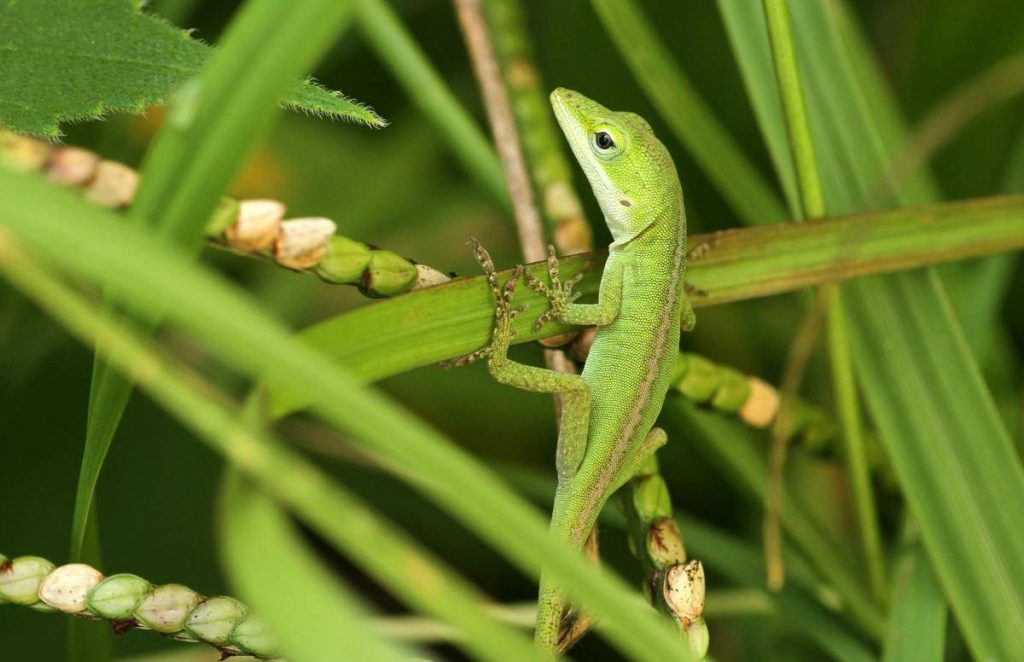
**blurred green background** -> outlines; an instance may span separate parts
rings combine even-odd
[[[393,123],[379,132],[286,112],[234,187],[237,196],[278,198],[288,204],[290,216],[315,215],[333,218],[344,235],[388,248],[446,271],[477,272],[464,241],[471,233],[485,240],[500,265],[520,260],[512,223],[465,175],[426,120],[352,28],[314,73],[321,82],[368,103]],[[7,555],[37,554],[59,562],[65,559],[88,400],[91,354],[2,283],[0,297],[0,548]],[[136,573],[157,582],[181,582],[207,594],[229,591],[217,563],[214,504],[221,461],[139,393],[134,395],[100,481],[98,508],[105,570]],[[1007,55],[1024,50],[1024,3],[1012,0],[964,3],[959,0],[850,1],[911,125],[952,89]],[[642,94],[586,1],[525,2],[545,85],[573,87],[613,108],[633,110],[648,119],[674,155],[683,182],[691,233],[736,226],[733,215]],[[493,384],[481,365],[450,372],[430,366],[386,381],[381,387],[477,455],[496,463],[529,465],[549,474],[555,433],[551,400]],[[775,180],[714,2],[643,2],[664,39],[719,118],[771,181]],[[325,465],[502,601],[531,600],[534,587],[485,547],[397,482],[347,462],[321,455]],[[786,351],[803,312],[795,297],[787,296],[702,310],[696,331],[684,338],[685,347],[777,384]],[[1016,99],[991,109],[940,151],[932,164],[947,199],[996,194],[1014,141],[1024,135],[1024,101]],[[297,328],[366,302],[354,289],[328,286],[304,276],[212,250],[203,257],[242,282],[268,308]],[[758,542],[762,513],[734,495],[706,459],[687,451],[685,440],[673,439],[661,457],[676,508]],[[392,3],[457,95],[484,125],[481,104],[450,3],[410,0]],[[773,659],[821,656],[816,648],[776,627],[774,618],[750,617],[711,620],[712,654],[721,659],[752,659],[770,648]],[[0,657],[6,660],[50,660],[62,656],[67,619],[8,608],[0,611]],[[90,148],[108,157],[136,165],[161,116],[157,109],[144,117],[124,116],[68,127],[65,142]],[[789,482],[809,494],[843,538],[852,541],[853,517],[840,468],[795,454]],[[149,8],[214,44],[237,3],[155,2]],[[1024,346],[1024,275],[1018,264],[1001,313],[1019,357]],[[117,651],[125,655],[162,650],[210,657],[216,655],[135,632],[118,639]],[[803,394],[826,408],[829,389],[823,356],[814,357]],[[295,420],[283,424],[289,436],[303,443],[338,448],[337,440],[317,427]],[[608,533],[602,547],[609,564],[632,568],[621,534]],[[1014,437],[1020,440],[1019,389],[997,393]],[[614,657],[601,641],[591,637],[576,650],[579,658]],[[601,218],[580,176],[577,187],[592,220]],[[517,349],[523,360],[540,361],[539,346]],[[398,607],[365,582],[385,610]],[[1020,365],[1003,366],[1019,385]],[[356,572],[340,559],[333,559],[342,572]],[[605,228],[595,227],[599,244],[605,243]],[[966,655],[954,645],[949,656]]]

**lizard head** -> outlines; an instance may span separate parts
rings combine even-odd
[[[680,194],[678,180],[674,165],[666,148],[655,136],[649,124],[641,117],[633,113],[613,111],[577,92],[558,87],[549,96],[560,126],[576,158],[589,180],[615,241],[613,246],[626,244],[651,226],[665,207],[678,201]]]

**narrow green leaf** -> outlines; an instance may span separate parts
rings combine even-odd
[[[592,0],[592,5],[636,79],[678,139],[683,143],[702,167],[730,205],[748,224],[780,222],[788,217],[776,193],[751,164],[712,113],[684,73],[674,62],[662,41],[633,0]]]
[[[604,617],[609,638],[628,655],[643,658],[671,659],[683,655],[676,635],[646,607],[636,592],[552,539],[541,516],[474,459],[379,394],[361,386],[351,374],[296,339],[235,287],[190,263],[181,251],[162,244],[137,225],[126,225],[114,214],[96,209],[66,191],[57,191],[27,176],[0,171],[0,193],[5,201],[0,220],[5,228],[42,255],[121,298],[145,315],[164,313],[240,371],[313,401],[315,411],[371,452],[400,467],[413,485],[501,552],[519,568],[536,576],[543,565],[577,601]],[[262,459],[245,453],[232,459],[240,463]],[[271,474],[277,467],[264,467]]]
[[[844,608],[863,631],[879,639],[884,627],[884,621],[880,607],[872,599],[863,581],[854,573],[851,555],[834,540],[805,504],[787,492],[786,507],[782,513],[782,527],[806,554],[809,561],[840,595]],[[726,476],[741,490],[758,503],[763,503],[767,481],[767,462],[749,441],[744,429],[736,422],[717,414],[698,411],[694,404],[682,398],[670,396],[663,411],[670,421],[678,421],[679,429],[688,431],[687,439],[702,453],[721,467]]]
[[[171,106],[165,123],[146,157],[141,183],[131,214],[155,226],[157,236],[199,250],[205,222],[257,138],[267,129],[275,113],[275,103],[291,82],[315,62],[346,24],[350,3],[322,0],[291,7],[268,0],[252,0],[229,26],[220,49],[214,54],[200,77],[190,83]],[[79,557],[89,510],[101,468],[132,390],[125,378],[96,364],[93,372],[85,446],[76,495],[71,544],[71,559]],[[149,328],[154,328],[160,313],[148,317]]]
[[[1024,529],[1011,523],[1024,519],[1024,474],[996,413],[940,282],[934,274],[924,272],[861,280],[846,287],[844,294],[859,373],[869,407],[915,518],[920,524],[925,548],[973,653],[979,657],[1013,657],[1024,622],[1024,599],[1014,588],[1024,584]],[[891,198],[903,205],[931,198],[934,192],[923,175],[893,191],[884,178],[894,150],[903,142],[897,109],[867,59],[863,42],[842,6],[833,0],[795,3],[792,8],[797,50],[807,85],[812,131],[819,143],[827,208],[834,212],[858,210]],[[719,4],[736,12],[735,20],[764,23],[759,1]]]
[[[136,0],[36,0],[28,2],[7,2],[0,4],[0,70],[4,70],[4,85],[0,92],[0,121],[13,131],[53,136],[59,135],[58,123],[96,118],[113,111],[141,112],[147,106],[165,101],[172,90],[197,73],[214,49],[160,19],[139,11]],[[283,87],[278,96],[289,107],[337,119],[347,119],[377,127],[387,124],[368,107],[306,80]],[[294,79],[308,72],[299,70]]]
[[[222,554],[227,573],[242,598],[255,609],[274,631],[289,659],[314,661],[336,659],[340,653],[353,660],[407,660],[413,653],[375,635],[368,606],[327,570],[302,540],[284,512],[269,498],[253,487],[234,469],[228,469],[222,487],[220,517],[223,531]],[[301,596],[301,600],[287,600],[284,596]]]
[[[897,568],[898,572],[882,656],[883,662],[898,662],[911,659],[932,660],[944,660],[947,610],[943,594],[922,546],[913,542],[904,552]]]
[[[497,201],[507,208],[510,204],[504,178],[497,155],[486,135],[448,88],[440,74],[385,0],[360,0],[357,4],[357,22],[369,45],[389,68],[422,112],[438,131],[454,155],[461,163],[469,176],[474,178]]]

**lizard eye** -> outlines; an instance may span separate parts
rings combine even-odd
[[[600,150],[609,150],[615,147],[615,141],[609,133],[605,131],[598,131],[595,135],[595,143]]]

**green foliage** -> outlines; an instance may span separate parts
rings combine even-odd
[[[57,137],[60,133],[59,124],[98,118],[110,112],[142,113],[147,107],[165,102],[171,91],[198,72],[214,50],[188,33],[138,9],[135,0],[44,0],[6,2],[0,5],[0,67],[4,72],[4,85],[0,93],[0,122],[15,131]],[[324,117],[350,120],[373,126],[384,126],[384,120],[367,107],[308,80],[293,85],[283,96],[285,106]]]
[[[549,543],[541,514],[550,510],[554,437],[551,400],[497,386],[480,366],[445,372],[431,365],[482,346],[493,318],[492,301],[463,241],[477,235],[505,268],[520,259],[502,174],[453,12],[395,0],[206,3],[155,0],[141,13],[134,2],[0,1],[0,118],[8,128],[43,133],[138,167],[142,185],[131,208],[115,216],[32,177],[0,172],[0,494],[4,553],[65,561],[73,516],[75,547],[99,566],[245,598],[275,629],[290,659],[409,656],[529,659],[528,635],[495,618],[491,605],[532,599],[540,566],[550,565],[602,619],[571,654],[577,659],[668,658],[680,652],[677,638],[646,607],[620,512],[602,513],[600,571]],[[1022,3],[934,0],[919,7],[864,0],[790,0],[792,50],[783,105],[761,0],[685,3],[504,1],[525,18],[506,38],[520,41],[500,69],[526,88],[531,73],[647,119],[672,152],[684,185],[694,246],[708,243],[688,274],[700,311],[682,349],[777,385],[811,297],[775,296],[842,278],[842,328],[806,342],[848,345],[865,432],[880,443],[870,464],[881,552],[870,562],[861,554],[865,501],[848,487],[858,458],[789,449],[782,516],[786,586],[767,592],[760,534],[770,434],[671,395],[661,422],[669,437],[658,458],[687,551],[707,568],[707,620],[714,659],[1013,658],[1022,628],[1024,482],[1019,417],[1024,329],[1019,251],[1024,241],[1024,197],[995,195],[1024,192],[1024,130],[1020,98],[986,110],[906,178],[891,177],[908,130],[978,73],[1024,49]],[[376,302],[263,262],[202,249],[205,219],[224,195],[282,200],[290,217],[329,216],[344,235],[470,278]],[[66,653],[68,617],[0,605],[0,658],[55,659]],[[361,91],[394,115],[394,127],[375,133],[274,109],[286,98],[315,113],[322,102],[371,124],[377,116],[294,80],[313,72],[327,86]],[[100,623],[81,621],[72,633],[71,659],[108,659],[100,632],[119,658],[178,652],[187,645],[141,632],[113,639]],[[836,389],[823,351],[814,352],[797,396],[831,418],[858,416],[852,393]],[[793,149],[816,160],[827,219],[792,227],[777,223],[802,207]],[[524,287],[516,358],[541,363],[531,326],[545,305]],[[563,259],[566,274],[585,272],[580,290],[593,297],[602,261],[601,251]],[[124,113],[161,100],[169,104],[158,132]],[[796,91],[803,97],[809,130],[793,142],[786,129]],[[120,61],[132,57],[188,64],[177,74]],[[380,621],[407,610],[420,626],[404,630]],[[869,564],[881,561],[891,590],[878,593]],[[159,20],[196,27],[216,50]],[[1008,253],[926,273],[918,267]],[[599,219],[588,190],[574,187],[590,218]],[[108,121],[70,123],[105,113]]]

